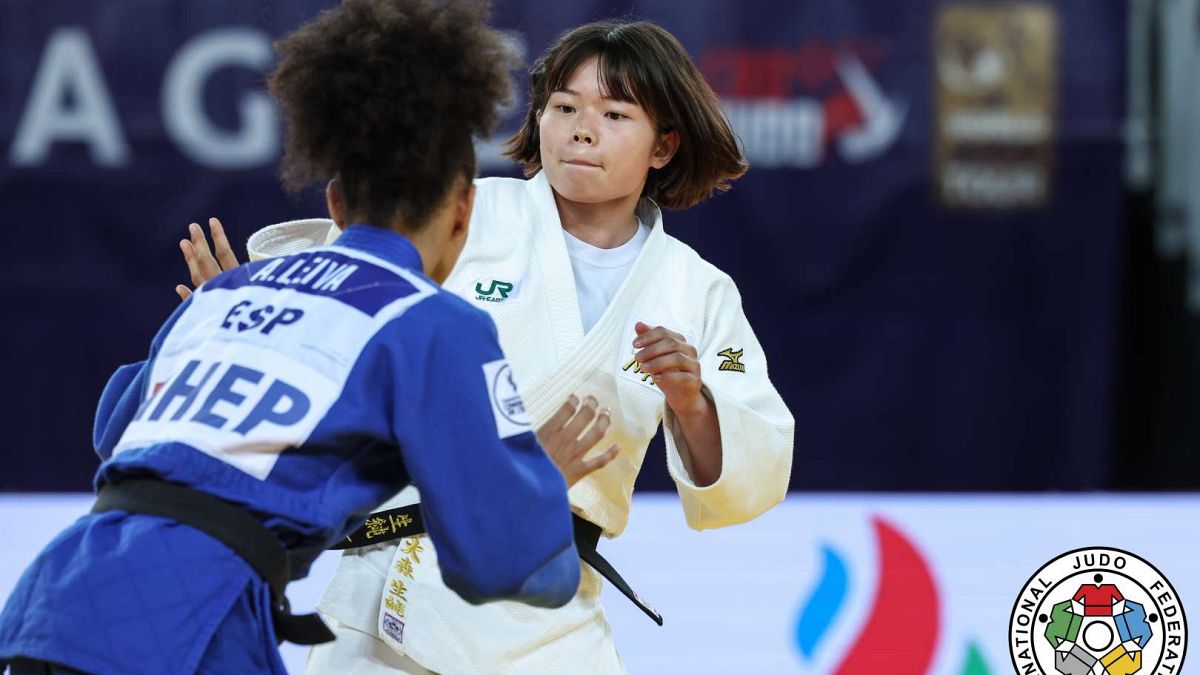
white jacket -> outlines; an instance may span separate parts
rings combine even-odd
[[[652,207],[638,215],[653,228],[631,272],[592,331],[584,335],[572,270],[551,188],[543,173],[528,180],[492,178],[478,180],[474,212],[466,246],[444,287],[491,313],[535,429],[543,424],[570,394],[592,395],[613,411],[612,424],[598,451],[616,443],[622,448],[617,459],[572,487],[569,495],[573,510],[615,538],[626,527],[633,487],[647,447],[665,417],[668,468],[681,497],[688,526],[698,530],[746,522],[783,500],[791,469],[794,419],[769,380],[766,358],[742,310],[734,281],[663,230],[660,210]],[[419,564],[412,560],[413,543],[348,551],[319,607],[344,625],[376,635],[424,666],[440,673],[557,673],[622,671],[599,602],[601,579],[585,565],[579,596],[563,609],[541,610],[510,601],[471,607],[442,584],[428,538],[420,538]],[[665,326],[688,337],[698,352],[705,390],[717,407],[722,443],[722,468],[718,480],[705,487],[696,486],[685,467],[685,442],[659,390],[633,363],[635,322]],[[390,600],[405,608],[405,626],[398,638],[376,628],[381,606]],[[419,500],[411,488],[388,504],[388,508]],[[621,571],[637,589],[637,570]]]

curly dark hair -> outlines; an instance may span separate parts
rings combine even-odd
[[[490,6],[481,0],[344,0],[338,8],[328,10],[275,44],[279,61],[268,83],[287,127],[285,151],[281,170],[284,186],[293,191],[335,177],[340,180],[351,217],[384,228],[399,218],[407,230],[418,231],[447,194],[459,174],[471,179],[475,173],[473,138],[490,134],[511,91],[509,70],[517,64],[514,52],[501,34],[489,26]]]

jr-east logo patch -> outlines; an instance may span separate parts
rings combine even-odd
[[[499,437],[506,438],[531,430],[531,426],[524,403],[516,384],[511,368],[504,359],[483,364],[483,369]]]
[[[1009,626],[1011,660],[1017,673],[1032,675],[1171,675],[1180,673],[1186,650],[1187,626],[1183,606],[1171,583],[1152,565],[1134,554],[1119,549],[1098,547],[1069,551],[1046,564],[1031,577],[1016,600]]]
[[[516,298],[519,292],[519,284],[512,281],[489,277],[478,279],[474,286],[474,299],[479,302],[496,303],[502,303]]]

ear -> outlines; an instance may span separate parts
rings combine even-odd
[[[338,228],[344,230],[347,225],[347,207],[345,197],[340,180],[334,177],[327,185],[326,190],[326,200],[330,218],[334,221]]]
[[[456,238],[462,236],[464,238],[468,230],[469,222],[472,214],[476,188],[473,180],[467,179],[467,184],[464,190],[461,192],[456,205],[456,215],[452,231],[452,237]]]
[[[672,131],[662,135],[659,140],[655,148],[651,158],[651,168],[660,169],[664,167],[669,163],[676,153],[678,149],[680,141],[679,135],[677,131]]]

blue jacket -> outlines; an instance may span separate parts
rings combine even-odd
[[[355,224],[331,246],[240,266],[206,283],[169,318],[155,338],[147,361],[118,369],[101,396],[93,437],[102,461],[95,480],[97,487],[136,475],[155,475],[245,506],[290,548],[330,545],[360,524],[364,515],[410,483],[421,490],[423,517],[447,585],[471,603],[510,598],[545,607],[561,606],[574,595],[580,579],[564,480],[535,439],[490,318],[422,276],[418,251],[402,235]],[[0,658],[24,655],[99,673],[186,673],[209,669],[236,672],[283,672],[275,649],[267,585],[226,546],[187,526],[159,518],[116,511],[83,517],[51,543],[26,571],[0,617]],[[312,560],[298,560],[294,576],[304,577]]]

